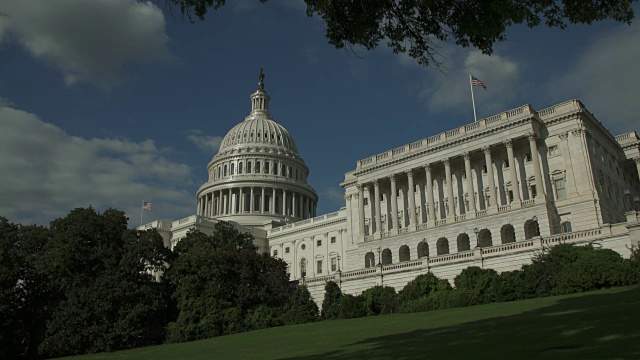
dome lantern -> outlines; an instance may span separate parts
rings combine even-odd
[[[252,108],[251,115],[258,114],[263,114],[269,117],[268,109],[268,105],[270,97],[264,89],[264,78],[265,76],[262,68],[261,67],[259,76],[259,80],[256,92],[251,95]]]

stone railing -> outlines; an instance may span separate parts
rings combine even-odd
[[[455,222],[457,222],[462,221],[466,219],[466,214],[462,214],[460,215],[456,215],[455,218]]]
[[[485,210],[480,210],[476,211],[476,217],[482,217],[487,215],[487,209],[483,209]]]
[[[602,234],[602,229],[593,229],[591,230],[580,231],[578,232],[566,233],[542,239],[542,245],[554,245],[559,243],[568,242],[573,242],[582,240],[586,240],[591,237],[596,237]]]
[[[471,251],[462,252],[454,254],[439,255],[439,256],[429,258],[429,264],[439,264],[445,262],[449,262],[458,261],[462,259],[473,258],[475,254],[474,253],[474,252],[470,250]]]
[[[521,200],[521,207],[526,207],[535,205],[535,199],[529,199],[525,200]]]
[[[447,223],[446,219],[438,219],[440,220],[436,220],[435,225],[436,223],[436,227],[437,226],[445,225]]]
[[[518,118],[535,114],[535,111],[527,104],[515,109],[509,110],[487,118],[481,119],[476,122],[458,127],[400,147],[357,161],[357,169],[363,168],[390,161],[395,158],[403,157],[409,155],[407,153],[423,151],[430,147],[439,145],[451,140],[475,133],[483,131],[500,123],[506,121],[511,121]]]
[[[383,271],[390,271],[399,269],[403,269],[413,267],[421,266],[424,262],[421,260],[416,260],[418,261],[401,262],[403,263],[384,265],[382,268]]]
[[[513,250],[519,250],[525,248],[529,248],[534,246],[534,242],[531,240],[526,240],[528,241],[515,242],[503,244],[484,249],[482,249],[483,254],[490,254],[503,252]]]
[[[508,205],[504,205],[498,206],[498,211],[499,213],[509,211],[511,210],[511,205],[507,204]]]
[[[273,228],[268,232],[271,234],[283,231],[290,229],[295,229],[308,226],[312,226],[312,225],[325,222],[340,216],[342,211],[344,216],[346,216],[346,210],[342,210],[340,211],[331,213],[316,217],[295,222],[278,227]]]

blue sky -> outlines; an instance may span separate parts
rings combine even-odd
[[[76,207],[92,206],[101,211],[111,206],[126,211],[134,226],[139,222],[141,200],[153,201],[153,211],[145,213],[145,220],[182,218],[196,212],[195,190],[206,180],[206,164],[217,151],[221,138],[250,111],[249,95],[255,90],[259,68],[264,67],[266,89],[271,96],[270,112],[293,136],[311,172],[309,181],[319,194],[318,214],[336,211],[345,203],[339,184],[358,160],[473,121],[467,72],[471,72],[489,87],[489,91],[475,90],[479,119],[528,103],[538,110],[577,97],[615,134],[637,129],[640,106],[640,26],[606,22],[564,30],[518,26],[509,30],[507,42],[497,43],[492,57],[444,43],[440,48],[447,70],[443,73],[433,68],[422,68],[406,56],[393,54],[384,46],[370,52],[355,48],[355,54],[327,45],[322,20],[306,17],[303,1],[272,0],[263,5],[257,0],[228,1],[228,5],[193,24],[164,8],[164,1],[150,3],[131,0],[2,0],[0,6],[0,214],[15,222],[44,224]]]

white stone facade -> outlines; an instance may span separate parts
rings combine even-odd
[[[452,279],[464,268],[474,265],[505,271],[517,269],[530,261],[533,254],[559,242],[599,243],[629,257],[629,247],[639,245],[640,233],[637,211],[640,204],[640,140],[634,131],[614,137],[578,100],[572,100],[538,111],[527,105],[357,161],[356,169],[346,173],[342,186],[345,191],[345,207],[333,213],[316,217],[317,194],[307,183],[309,170],[299,155],[293,137],[268,114],[269,95],[263,90],[262,75],[257,90],[252,96],[252,110],[249,116],[227,134],[218,153],[208,165],[209,180],[197,191],[197,215],[171,223],[157,220],[142,228],[158,228],[171,248],[192,227],[209,233],[216,220],[231,221],[255,236],[259,251],[268,251],[288,264],[291,278],[307,285],[316,300],[321,301],[326,281],[335,280],[346,293],[358,293],[374,285],[389,285],[399,290],[417,275],[430,271],[441,277]]]

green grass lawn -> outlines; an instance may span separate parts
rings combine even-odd
[[[421,313],[393,315],[347,320],[331,321],[275,328],[187,343],[157,346],[113,353],[77,357],[73,359],[330,359],[580,359],[640,359],[640,287],[625,287],[588,293]]]

